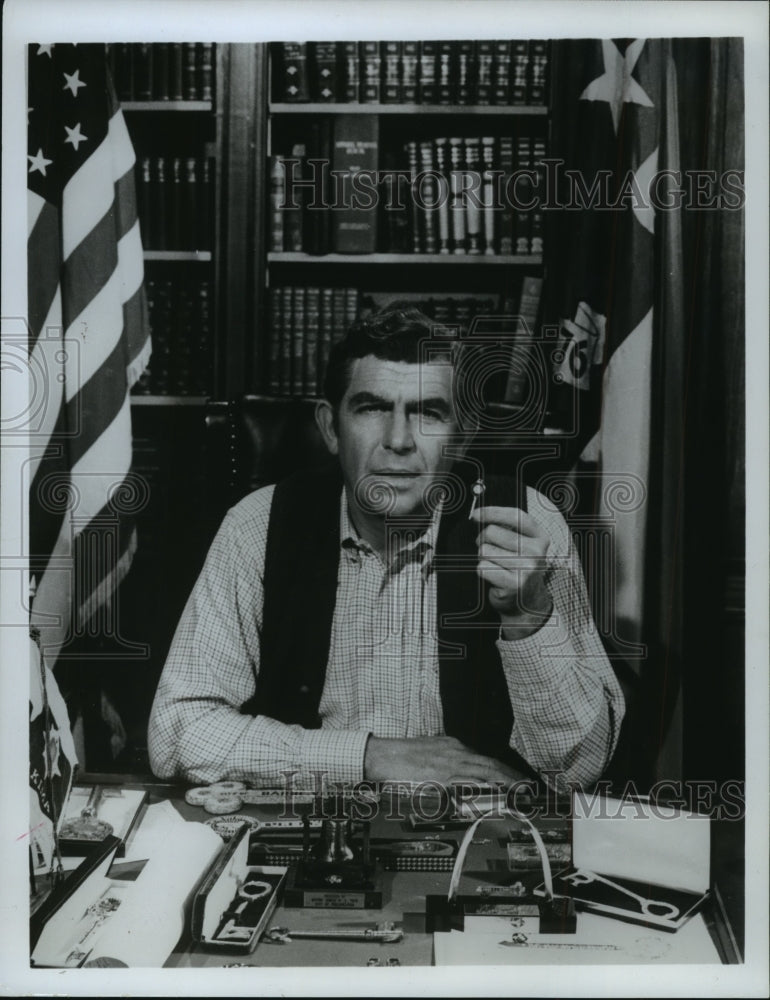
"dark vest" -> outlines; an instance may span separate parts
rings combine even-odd
[[[340,550],[339,526],[342,479],[337,465],[319,472],[296,474],[276,486],[272,502],[265,558],[263,621],[260,644],[260,667],[255,696],[243,705],[242,713],[267,715],[284,723],[317,729],[321,724],[318,711],[324,685],[336,596]],[[534,772],[508,745],[514,717],[496,644],[501,623],[484,599],[486,588],[477,575],[476,525],[468,520],[475,467],[464,478],[455,466],[458,503],[447,501],[440,523],[434,561],[437,578],[437,619],[440,689],[445,731],[479,752],[505,760],[529,774]],[[487,477],[484,503],[525,507],[526,493],[522,487],[520,500],[515,480]]]

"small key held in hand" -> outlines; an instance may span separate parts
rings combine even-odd
[[[482,478],[478,478],[473,484],[471,488],[473,497],[469,514],[469,520],[486,490],[486,484]]]

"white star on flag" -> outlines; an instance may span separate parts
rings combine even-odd
[[[621,55],[613,40],[604,39],[602,45],[605,73],[589,84],[580,96],[580,100],[606,101],[610,106],[615,134],[617,135],[621,104],[626,103],[634,103],[647,107],[653,107],[653,103],[640,85],[631,74],[644,47],[646,39],[636,39],[627,47],[625,55]]]
[[[87,84],[79,79],[79,69],[76,69],[72,75],[63,72],[66,82],[63,89],[70,89],[74,97],[77,97],[79,88],[88,86]]]
[[[34,157],[28,154],[28,159],[30,162],[29,173],[39,171],[43,176],[47,176],[46,167],[53,162],[51,159],[46,159],[41,148],[39,148],[37,153]]]
[[[52,44],[47,44],[38,46],[37,56],[45,54],[49,56],[49,58],[52,58],[52,48],[55,46]]]
[[[81,132],[81,123],[78,122],[74,128],[64,127],[68,137],[64,141],[65,143],[71,143],[76,151],[78,150],[80,142],[86,141],[89,138]]]

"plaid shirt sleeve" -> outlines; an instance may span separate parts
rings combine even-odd
[[[537,771],[555,771],[554,785],[564,791],[571,784],[588,785],[598,779],[615,749],[625,705],[623,695],[593,623],[581,565],[568,527],[558,509],[531,487],[528,492],[528,509],[550,538],[547,580],[554,607],[549,621],[531,636],[518,640],[498,642],[515,718],[510,743]]]
[[[255,694],[259,662],[259,637],[262,616],[264,556],[273,487],[267,487],[245,498],[226,515],[178,625],[154,701],[149,724],[150,763],[155,774],[165,778],[182,778],[195,783],[234,778],[252,784],[283,785],[286,771],[296,773],[295,788],[311,784],[314,771],[324,771],[331,780],[361,781],[368,731],[326,729],[308,730],[264,717],[241,714],[240,706]]]

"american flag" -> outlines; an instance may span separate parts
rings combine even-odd
[[[42,649],[52,665],[71,637],[90,623],[98,609],[106,605],[129,567],[137,539],[130,515],[136,483],[131,472],[132,449],[129,390],[148,363],[151,345],[143,285],[143,259],[134,187],[134,152],[107,68],[105,46],[94,44],[30,45],[28,52],[28,305],[30,371],[43,384],[42,403],[31,442],[29,477],[29,551],[33,588],[32,621],[40,629]]]

